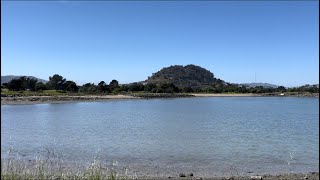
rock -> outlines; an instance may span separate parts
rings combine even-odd
[[[182,173],[180,173],[179,177],[186,177],[186,175]]]
[[[192,177],[193,175],[193,173],[190,173],[189,176]]]
[[[253,180],[262,180],[263,179],[262,176],[251,176],[250,179]]]
[[[305,175],[304,179],[308,179],[307,175],[306,177]]]
[[[228,180],[235,180],[233,179],[235,178],[232,177],[228,178]]]

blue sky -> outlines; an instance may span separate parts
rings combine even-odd
[[[215,76],[228,82],[241,83],[255,82],[255,72],[257,81],[287,86],[296,86],[319,83],[319,1],[280,1],[244,1],[240,2],[232,1],[153,1],[149,2],[141,1],[124,1],[120,2],[106,1],[52,1],[30,2],[18,1],[14,2],[2,1],[1,14],[1,75],[31,75],[45,79],[57,73],[80,84],[88,82],[98,83],[102,80],[109,82],[113,79],[117,79],[121,83],[126,83],[145,80],[148,76],[166,66],[194,64],[205,68],[213,72]]]

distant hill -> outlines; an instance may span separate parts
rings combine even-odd
[[[295,87],[296,88],[309,88],[314,87],[319,88],[319,84],[304,84],[306,85]]]
[[[153,75],[144,82],[157,84],[166,83],[173,83],[175,86],[180,87],[201,87],[215,84],[218,80],[215,78],[213,73],[199,66],[193,65],[188,65],[184,66],[180,65],[172,65],[174,66],[166,67],[157,72],[152,74]]]
[[[240,85],[244,85],[250,88],[252,87],[263,86],[265,88],[277,88],[278,86],[273,84],[265,83],[243,83]]]
[[[23,76],[10,75],[6,75],[8,76],[1,76],[1,84],[6,83],[7,83],[13,79],[16,79],[21,77]],[[43,79],[37,78],[33,76],[27,76],[25,77],[36,78],[38,81],[39,82],[47,83],[48,81]]]

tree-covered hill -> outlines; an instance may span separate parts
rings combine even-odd
[[[1,76],[1,85],[4,83],[8,83],[10,81],[14,79],[18,79],[23,76],[10,75],[6,75],[8,76]],[[38,80],[38,82],[46,83],[49,81],[42,79],[31,76],[25,76],[29,78],[34,78]]]
[[[166,67],[155,73],[145,81],[148,83],[158,84],[169,83],[173,83],[175,86],[180,87],[193,87],[191,88],[198,87],[211,86],[217,83],[219,80],[215,78],[213,73],[201,67],[194,65],[188,65],[184,66],[180,65],[173,65],[175,66]]]
[[[28,76],[29,77],[23,76],[24,77],[16,76],[2,76],[1,81],[4,95],[8,91],[35,91],[54,90],[62,92],[66,92],[90,94],[105,94],[114,93],[112,94],[137,92],[150,93],[193,93],[191,92],[200,93],[255,93],[259,94],[264,93],[272,94],[289,92],[288,93],[304,92],[302,93],[319,93],[319,85],[306,85],[298,87],[288,88],[282,86],[278,86],[265,83],[257,83],[241,84],[226,82],[215,77],[213,73],[204,68],[194,65],[188,65],[184,66],[180,65],[174,65],[169,67],[166,67],[155,73],[145,81],[136,82],[127,84],[120,84],[115,78],[108,84],[103,80],[96,84],[89,82],[82,85],[77,85],[74,81],[65,79],[64,77],[58,74],[49,77],[49,81],[47,81]],[[40,81],[45,81],[44,83]]]

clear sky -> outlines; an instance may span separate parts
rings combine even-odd
[[[79,84],[90,82],[97,83],[103,80],[107,83],[116,78],[120,83],[126,83],[144,80],[165,66],[195,64],[213,72],[216,77],[228,82],[241,83],[255,82],[255,72],[257,81],[287,86],[296,86],[319,83],[319,1],[270,1],[244,1],[240,2],[232,1],[153,1],[149,2],[141,1],[123,1],[119,2],[109,1],[47,1],[35,2],[17,1],[13,2],[1,1],[1,75],[30,75],[45,79],[57,73],[69,80],[73,80]]]

